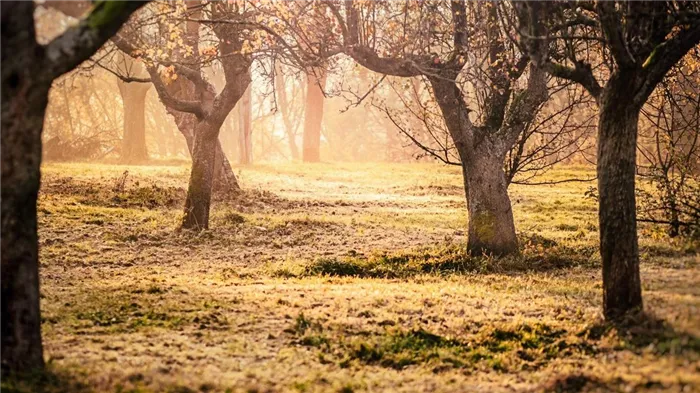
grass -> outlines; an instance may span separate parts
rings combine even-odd
[[[465,252],[467,218],[459,170],[428,164],[264,164],[235,169],[246,191],[238,196],[216,195],[209,231],[177,231],[188,177],[188,166],[130,166],[62,163],[44,165],[39,205],[39,222],[44,346],[53,377],[3,382],[2,391],[190,392],[303,391],[307,392],[422,391],[686,392],[700,389],[697,373],[699,328],[698,243],[668,238],[657,227],[640,224],[640,245],[646,314],[651,316],[612,326],[600,321],[601,287],[595,202],[585,196],[589,183],[565,183],[554,186],[510,187],[520,244],[520,254],[506,258],[472,257]],[[589,174],[585,168],[564,168],[546,175],[553,180]]]

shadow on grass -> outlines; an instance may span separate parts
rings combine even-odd
[[[700,354],[700,338],[688,332],[679,331],[664,320],[649,313],[636,313],[615,322],[606,322],[593,325],[579,334],[590,339],[596,340],[612,332],[620,339],[619,349],[627,349],[635,352],[650,351],[657,355],[677,355],[685,353]]]
[[[384,278],[388,279],[403,278],[426,274],[441,275],[473,273],[511,273],[561,270],[579,266],[591,267],[595,266],[594,259],[598,249],[590,246],[579,246],[575,247],[558,244],[554,241],[536,235],[521,238],[521,249],[518,254],[500,258],[489,256],[471,256],[466,249],[466,245],[453,243],[416,250],[390,253],[375,253],[368,256],[355,254],[344,257],[328,258],[320,258],[310,264],[293,268],[285,267],[274,270],[273,275],[280,277],[298,277],[321,276],[367,278]]]
[[[79,374],[65,369],[61,369],[49,363],[44,370],[39,370],[27,373],[8,375],[4,371],[0,388],[3,393],[89,393],[94,391],[84,381]]]

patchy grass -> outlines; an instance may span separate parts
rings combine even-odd
[[[351,252],[346,256],[330,258],[319,258],[311,263],[285,264],[272,271],[272,275],[284,278],[318,276],[397,279],[426,275],[471,274],[541,272],[582,267],[593,267],[597,249],[590,246],[560,246],[554,241],[536,235],[521,238],[521,250],[519,255],[498,258],[487,256],[472,256],[466,250],[466,244],[452,243],[409,251],[402,250],[397,252],[375,252],[366,256]]]
[[[148,392],[250,392],[254,391],[357,392],[373,391],[606,392],[684,392],[700,390],[698,340],[700,333],[698,243],[668,238],[654,226],[640,224],[640,247],[646,312],[656,316],[631,320],[618,325],[600,323],[601,284],[595,202],[584,196],[590,183],[566,183],[553,186],[514,186],[510,189],[521,253],[506,258],[472,257],[465,252],[467,222],[460,172],[454,168],[420,164],[285,164],[255,165],[236,169],[245,193],[215,196],[209,231],[178,231],[189,170],[188,166],[131,166],[65,163],[44,165],[39,205],[43,344],[53,372],[62,375],[43,391]],[[2,391],[42,391],[30,381],[3,381]],[[550,180],[590,174],[586,168],[566,168],[548,173]]]

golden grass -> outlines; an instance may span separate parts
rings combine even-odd
[[[641,226],[642,277],[647,311],[665,322],[647,318],[618,327],[601,324],[601,290],[597,248],[596,202],[583,197],[590,183],[510,187],[516,222],[522,241],[522,255],[508,259],[471,258],[463,253],[467,221],[460,172],[455,168],[425,164],[267,164],[235,169],[246,192],[242,197],[216,196],[210,230],[198,233],[176,230],[188,175],[187,165],[130,167],[93,164],[46,164],[39,204],[43,326],[46,354],[54,368],[79,380],[88,392],[296,391],[311,392],[414,391],[691,391],[700,389],[699,366],[700,300],[697,246],[659,236],[653,227]],[[585,168],[565,168],[546,175],[551,179],[591,175]],[[124,171],[129,172],[124,190],[115,190],[115,184]]]

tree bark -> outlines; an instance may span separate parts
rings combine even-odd
[[[234,173],[231,165],[223,150],[220,142],[217,137],[216,144],[216,157],[213,188],[219,192],[233,192],[240,191],[240,186]],[[197,120],[195,116],[187,113],[172,110],[166,107],[166,109],[175,119],[176,124],[179,130],[185,139],[191,157],[194,161],[194,154],[193,154],[195,139],[194,137]]]
[[[14,40],[21,37],[7,37],[3,28],[2,45],[2,183],[1,191],[2,237],[1,269],[2,273],[1,311],[2,327],[1,355],[3,372],[25,372],[42,368],[44,364],[42,347],[39,296],[39,274],[36,201],[40,184],[41,134],[51,80],[42,80],[39,69],[32,66],[32,58],[13,53],[14,61],[6,57]],[[3,2],[3,14],[7,10]]]
[[[2,2],[2,57],[1,172],[1,270],[2,274],[1,293],[1,351],[2,373],[29,372],[44,366],[40,316],[37,217],[36,203],[40,184],[40,171],[42,144],[41,135],[52,79],[38,67],[42,55],[35,50],[33,16],[33,2]]]
[[[307,92],[306,99],[302,157],[304,162],[320,162],[320,149],[321,129],[323,116],[324,100],[325,99],[323,91],[325,85],[327,73],[324,69],[317,69],[315,73],[311,73],[307,75]]]
[[[185,215],[183,219],[182,228],[187,229],[204,229],[208,228],[212,188],[214,176],[214,171],[217,155],[217,139],[218,129],[215,129],[206,122],[200,122],[195,131],[194,141],[192,155],[192,166],[185,207]]]
[[[510,146],[505,137],[498,130],[473,126],[470,120],[459,89],[452,78],[432,78],[431,82],[437,103],[440,107],[446,125],[458,151],[462,165],[469,216],[468,227],[468,251],[475,255],[487,254],[496,255],[504,255],[518,251],[518,245],[511,204],[507,190],[508,184],[504,170],[504,157]]]
[[[215,149],[215,164],[213,189],[218,192],[236,192],[241,190],[240,186],[234,173],[231,165],[224,152],[219,139],[217,137]]]
[[[600,198],[599,203],[600,245],[603,267],[604,311],[607,318],[614,319],[634,309],[641,309],[642,305],[636,220],[635,183],[637,130],[640,108],[632,104],[631,95],[635,91],[628,88],[633,85],[618,74],[608,83],[601,97],[598,131],[598,160],[597,164],[598,184]]]
[[[145,121],[145,106],[147,93],[151,86],[151,83],[128,83],[118,80],[118,86],[122,98],[124,111],[124,121],[122,147],[122,153],[121,157],[123,162],[130,164],[142,163],[148,161],[148,155],[146,142]]]
[[[462,160],[465,190],[469,214],[467,250],[474,255],[490,254],[495,255],[504,255],[517,252],[518,246],[511,203],[507,190],[508,184],[503,167],[503,157],[499,154],[485,148],[476,150],[468,157]]]

